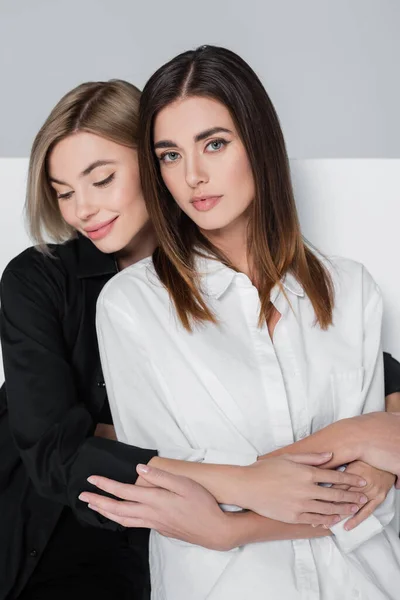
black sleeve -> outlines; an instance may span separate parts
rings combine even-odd
[[[384,369],[385,391],[385,396],[389,395],[396,392],[400,392],[400,363],[389,354],[384,351]]]
[[[95,424],[85,404],[79,399],[62,332],[60,312],[66,295],[62,285],[36,264],[35,268],[15,271],[8,267],[2,277],[0,288],[1,303],[0,328],[9,416],[12,436],[37,492],[42,496],[71,507],[79,518],[91,524],[113,529],[119,526],[98,515],[77,498],[81,491],[92,489],[86,480],[88,476],[95,474],[109,477],[124,482],[134,482],[137,477],[135,468],[138,463],[147,463],[157,452],[127,445],[114,441],[93,437]]]

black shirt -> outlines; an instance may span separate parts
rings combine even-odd
[[[121,530],[117,525],[91,510],[77,498],[80,492],[91,488],[86,480],[89,475],[99,474],[124,482],[135,482],[137,463],[146,463],[158,453],[93,436],[97,422],[111,422],[100,362],[95,327],[96,302],[103,285],[117,272],[113,256],[103,254],[87,239],[80,236],[66,244],[50,246],[51,257],[31,247],[11,261],[1,279],[1,313],[0,320],[5,382],[0,393],[0,600],[13,597],[22,589],[31,575],[66,506],[82,521],[104,529]],[[143,534],[143,530],[131,530],[132,548]],[[147,557],[146,543],[138,543]]]
[[[389,395],[396,392],[400,392],[400,363],[389,354],[384,351],[384,365],[385,387],[385,396]]]

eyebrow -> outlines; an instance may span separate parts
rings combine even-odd
[[[95,169],[99,167],[108,165],[112,164],[116,164],[116,161],[112,160],[97,160],[92,163],[87,167],[80,173],[79,177],[84,177],[88,175]],[[69,184],[53,177],[49,177],[49,180],[60,185],[64,185],[69,186]]]
[[[194,136],[195,143],[203,140],[217,133],[223,132],[233,134],[231,130],[221,127],[217,126],[203,131]],[[171,140],[162,140],[154,144],[154,149],[163,148],[168,148],[172,147],[177,148],[178,144]]]

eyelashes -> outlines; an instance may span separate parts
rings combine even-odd
[[[92,185],[97,188],[101,188],[106,187],[110,184],[111,184],[115,177],[115,172],[114,172],[109,175],[109,176],[102,180],[97,182],[94,182]],[[62,200],[67,200],[71,198],[73,193],[73,191],[72,191],[61,194],[57,194],[57,199]]]
[[[207,153],[217,153],[223,150],[227,145],[232,142],[222,138],[216,138],[207,143],[205,147],[206,151],[209,147],[210,149]],[[180,157],[179,153],[175,151],[167,151],[162,153],[158,158],[161,163],[170,164],[177,161]]]
[[[94,187],[105,187],[113,181],[115,177],[115,172],[112,172],[108,177],[103,180],[102,181],[93,183]]]

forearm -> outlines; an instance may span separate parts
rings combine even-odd
[[[359,429],[354,422],[358,419],[344,419],[330,425],[314,434],[295,443],[259,457],[260,459],[285,454],[310,453],[329,451],[333,452],[333,459],[326,465],[333,468],[342,464],[356,460],[360,458],[360,440]],[[216,498],[219,503],[236,504],[236,492],[240,484],[242,468],[238,466],[200,463],[163,458],[157,456],[150,461],[151,465],[176,475],[180,475],[190,478],[203,486]]]
[[[296,524],[289,524],[264,517],[250,511],[242,513],[227,513],[229,532],[228,530],[229,544],[232,548],[256,542],[283,540],[308,539],[319,538],[332,535],[329,529],[318,527],[315,528],[310,525]]]
[[[260,457],[260,459],[287,454],[309,453],[332,452],[333,454],[332,460],[328,463],[324,464],[324,468],[334,468],[343,464],[362,459],[363,450],[364,446],[370,439],[366,432],[363,432],[362,424],[359,417],[352,417],[354,418],[343,419],[332,424],[307,437],[292,444],[281,448]]]
[[[236,491],[240,483],[242,467],[230,465],[222,465],[185,461],[163,458],[156,456],[151,459],[149,463],[151,465],[175,475],[184,476],[193,480],[201,485],[211,493],[220,504],[236,504]]]
[[[333,459],[323,467],[333,468],[360,458],[363,439],[361,435],[362,429],[358,424],[357,418],[339,420],[314,434],[295,443],[259,457],[261,459],[286,454],[333,452]],[[205,487],[216,499],[219,503],[240,505],[238,493],[242,485],[246,485],[243,476],[243,466],[203,463],[162,458],[157,456],[152,459],[149,464],[173,474],[188,477]]]

